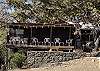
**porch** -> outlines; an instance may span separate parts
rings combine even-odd
[[[9,25],[9,32],[7,38],[8,36],[7,40],[7,44],[8,48],[16,48],[14,47],[20,48],[24,48],[28,49],[29,48],[33,49],[40,50],[44,49],[48,51],[54,50],[55,51],[61,51],[59,50],[63,51],[70,50],[74,49],[74,36],[73,34],[75,30],[75,27],[72,25],[44,25],[46,26],[42,25],[41,26],[39,25],[35,25],[26,27],[22,25],[14,24],[16,25],[12,24],[14,25]]]

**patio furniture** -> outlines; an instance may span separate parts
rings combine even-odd
[[[57,43],[59,47],[60,45],[60,38],[55,38],[54,41],[55,46],[57,46]]]
[[[9,44],[12,44],[12,39],[14,38],[10,37],[9,42]]]
[[[50,42],[50,38],[45,38],[44,41],[44,45],[50,45],[51,43]]]
[[[67,43],[69,47],[70,45],[71,47],[73,39],[68,39],[70,40],[66,40],[66,45]]]
[[[17,44],[20,44],[20,37],[11,37],[9,41],[10,44],[15,44],[13,45]]]
[[[23,38],[24,40],[24,44],[28,44],[28,38]]]
[[[34,45],[38,45],[38,39],[34,37],[35,38],[30,39],[32,40],[31,44]]]
[[[20,44],[28,44],[28,38],[21,38],[20,40]]]

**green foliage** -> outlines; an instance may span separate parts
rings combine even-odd
[[[6,39],[5,41],[6,38],[6,34],[7,34],[5,27],[2,27],[0,24],[0,44],[1,46],[4,42],[5,44]]]
[[[4,47],[4,45],[0,45],[0,65],[3,64],[4,64],[4,62],[7,50],[6,52],[6,49]]]
[[[26,56],[25,58],[25,54],[21,51],[20,51],[13,53],[14,52],[10,52],[9,60],[10,64],[10,68],[18,68],[16,67],[21,68],[23,64],[23,61],[24,63]]]
[[[17,17],[18,21],[22,22],[26,22],[26,21],[29,17],[32,21],[33,20],[35,16],[36,18],[36,22],[43,23],[53,23],[57,21],[61,22],[60,21],[62,20],[65,21],[69,19],[73,21],[79,21],[79,20],[81,21],[95,23],[99,23],[100,21],[97,20],[100,19],[100,17],[98,16],[97,16],[100,12],[99,6],[100,2],[100,0],[32,0],[32,3],[26,4],[26,1],[28,0],[8,0],[10,4],[15,6],[17,14],[16,19]]]
[[[0,25],[0,67],[2,63],[3,65],[5,62],[5,60],[7,53],[6,54],[7,51],[5,47],[5,41],[6,35],[6,31],[5,27],[1,27],[4,25]]]

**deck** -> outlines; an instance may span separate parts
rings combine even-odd
[[[57,51],[62,50],[73,50],[74,48],[74,46],[56,46],[44,45],[16,45],[12,44],[14,45],[10,44],[7,44],[8,49],[9,48],[13,48],[11,49],[15,48],[19,48],[30,49],[44,49],[55,50],[59,50]]]

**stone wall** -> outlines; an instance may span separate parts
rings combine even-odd
[[[44,64],[45,65],[49,63],[57,63],[70,60],[78,58],[81,56],[80,53],[70,52],[52,52],[38,51],[28,51],[27,54],[27,59],[28,67],[39,67],[43,65]]]

